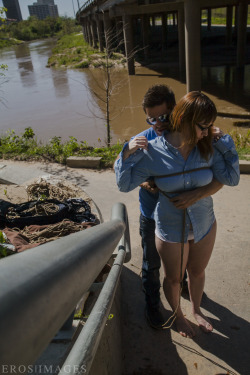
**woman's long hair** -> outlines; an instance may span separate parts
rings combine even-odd
[[[217,116],[217,111],[215,106],[211,99],[210,99],[204,94],[198,91],[192,91],[185,95],[177,104],[173,110],[171,114],[170,121],[171,121],[172,131],[177,131],[183,133],[186,139],[185,144],[188,144],[194,147],[196,143],[201,155],[201,156],[208,160],[213,153],[212,140],[212,131],[210,127],[208,130],[208,135],[197,142],[196,124],[210,124],[214,122]]]

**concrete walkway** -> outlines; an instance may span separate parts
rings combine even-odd
[[[130,193],[120,193],[116,186],[114,173],[110,170],[98,171],[83,169],[74,169],[54,164],[16,162],[1,160],[0,179],[3,178],[3,174],[11,171],[11,175],[19,184],[23,184],[30,179],[47,174],[57,176],[79,186],[90,195],[100,209],[105,221],[109,220],[112,206],[116,201],[124,202],[127,207],[129,218],[132,248],[132,259],[124,268],[122,273],[124,350],[124,368],[123,375],[212,375],[233,374],[248,375],[250,366],[248,345],[250,329],[249,321],[249,283],[248,276],[250,233],[249,228],[250,208],[250,175],[241,175],[241,182],[236,188],[225,187],[214,196],[214,203],[218,226],[217,238],[213,254],[208,267],[206,275],[205,295],[202,303],[203,311],[211,320],[214,324],[214,331],[210,334],[205,334],[201,332],[195,323],[190,313],[190,302],[183,297],[181,302],[187,317],[191,322],[196,332],[196,336],[193,340],[183,338],[173,329],[161,331],[155,331],[146,324],[144,317],[144,297],[141,286],[140,272],[142,255],[140,244],[139,225],[138,188]],[[171,312],[163,294],[162,300],[167,316]],[[4,198],[7,188],[0,184],[0,198]]]

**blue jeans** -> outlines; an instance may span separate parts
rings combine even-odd
[[[160,256],[157,251],[155,244],[155,221],[146,217],[141,214],[140,217],[140,233],[142,240],[141,242],[143,250],[142,275],[142,283],[145,294],[146,303],[152,307],[158,307],[160,300],[160,287],[159,270],[161,266]]]

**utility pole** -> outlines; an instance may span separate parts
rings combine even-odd
[[[74,0],[72,0],[73,10],[74,14],[74,18],[76,16],[75,11],[74,4]]]

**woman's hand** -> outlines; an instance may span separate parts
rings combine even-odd
[[[220,128],[214,126],[213,125],[212,130],[213,141],[216,142],[221,138],[224,134],[221,130]]]
[[[174,205],[176,208],[181,209],[185,209],[190,206],[197,202],[200,198],[200,195],[198,189],[196,189],[194,190],[188,191],[181,193],[178,195],[174,197],[169,199]]]
[[[139,136],[134,138],[128,143],[128,144],[126,148],[123,153],[123,159],[125,159],[127,158],[137,150],[139,149],[143,149],[147,150],[148,146],[148,139],[144,136]]]

